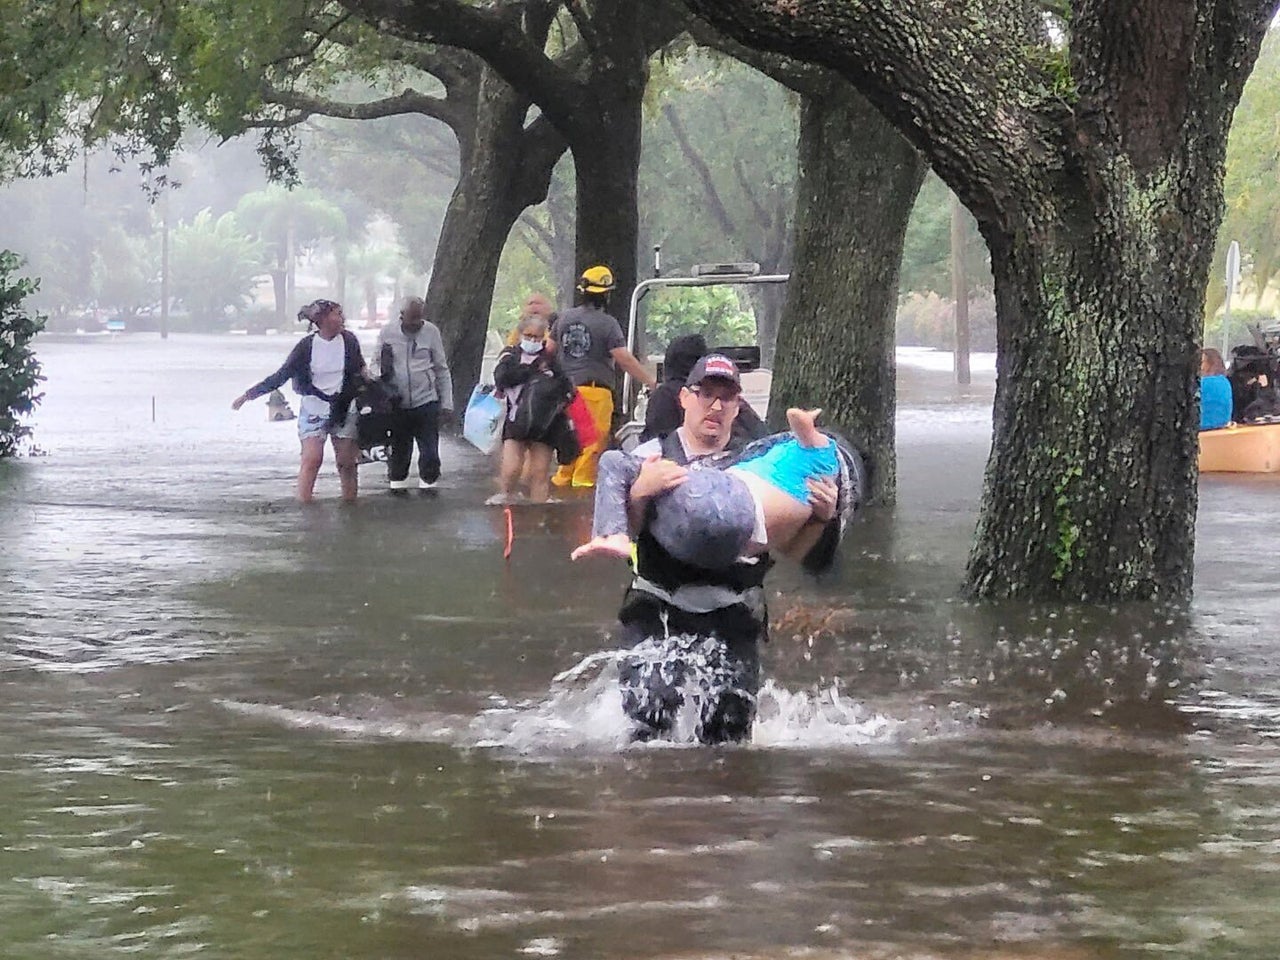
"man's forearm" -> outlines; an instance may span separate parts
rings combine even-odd
[[[656,380],[629,350],[624,349],[617,352],[614,356],[615,363],[623,368],[624,372],[628,373],[646,386],[652,387],[656,386]]]

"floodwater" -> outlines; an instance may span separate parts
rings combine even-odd
[[[229,400],[285,357],[285,338],[125,338],[39,343],[49,383],[36,425],[43,455],[0,465],[0,958],[50,958],[638,958],[1273,958],[1280,953],[1280,670],[1269,629],[1279,623],[1270,521],[1280,500],[1280,478],[1210,477],[1203,480],[1196,599],[1190,609],[974,606],[957,599],[989,436],[990,371],[964,393],[920,357],[901,367],[900,507],[871,513],[850,536],[839,575],[818,584],[787,568],[772,574],[774,634],[755,742],[741,747],[627,746],[608,667],[610,621],[626,578],[618,564],[570,565],[566,554],[590,529],[586,501],[515,509],[511,560],[502,510],[486,506],[490,466],[455,440],[446,440],[440,490],[390,494],[376,465],[363,467],[361,501],[343,507],[330,464],[308,509],[290,501],[297,452],[293,423],[269,424],[261,401],[233,414]]]

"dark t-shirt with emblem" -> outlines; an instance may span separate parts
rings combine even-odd
[[[627,345],[618,320],[598,307],[583,305],[568,309],[557,318],[552,329],[552,336],[558,345],[558,356],[565,372],[576,387],[592,381],[611,388],[615,382],[615,367],[610,351]]]

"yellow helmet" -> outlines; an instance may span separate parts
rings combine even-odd
[[[615,285],[615,281],[612,272],[607,266],[597,265],[584,270],[578,282],[577,287],[581,292],[593,294],[605,294],[611,292]]]

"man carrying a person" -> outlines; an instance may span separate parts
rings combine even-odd
[[[632,580],[619,613],[623,639],[631,649],[619,664],[624,710],[635,725],[635,737],[643,740],[672,735],[686,703],[692,701],[693,736],[705,743],[740,741],[750,735],[760,680],[759,644],[767,640],[767,615],[763,583],[774,561],[768,554],[740,558],[730,566],[714,570],[683,563],[666,551],[642,524],[637,524]],[[732,427],[741,403],[739,375],[730,359],[713,353],[697,361],[679,395],[684,417],[679,428],[640,445],[631,454],[644,462],[630,490],[631,507],[642,515],[648,501],[679,484],[688,470],[721,469],[731,464],[744,439],[735,438]],[[811,520],[788,547],[788,556],[798,560],[836,548],[844,523],[861,501],[864,479],[861,462],[842,464],[839,479],[809,480]]]

